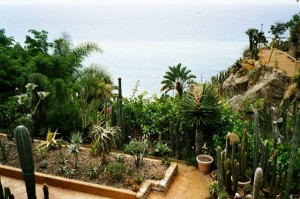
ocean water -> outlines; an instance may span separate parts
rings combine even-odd
[[[23,44],[29,29],[44,30],[48,31],[50,41],[58,37],[64,32],[69,33],[75,46],[82,42],[90,41],[97,42],[104,52],[103,54],[93,54],[84,61],[85,66],[94,63],[103,65],[111,74],[116,84],[118,78],[122,77],[123,96],[130,96],[136,83],[140,80],[139,92],[147,91],[148,95],[155,94],[160,95],[161,82],[166,71],[168,71],[168,66],[173,66],[181,63],[189,69],[197,76],[197,82],[210,80],[211,76],[216,75],[219,71],[227,68],[242,56],[242,51],[248,47],[248,38],[245,32],[248,28],[262,29],[270,40],[271,36],[268,32],[271,25],[277,22],[286,22],[295,14],[299,12],[299,4],[294,5],[274,5],[254,4],[248,5],[244,4],[220,5],[180,5],[147,6],[141,5],[132,6],[104,5],[80,5],[56,6],[34,5],[29,6],[13,5],[0,7],[0,28],[5,28],[7,36],[12,36],[17,41]]]

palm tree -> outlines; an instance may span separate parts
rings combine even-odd
[[[112,98],[113,81],[111,76],[103,67],[94,64],[84,69],[79,73],[78,82],[80,89],[78,93],[79,97],[79,109],[81,114],[82,120],[82,129],[86,128],[87,124],[87,116],[90,111],[95,110],[93,122],[94,124],[97,123],[97,115],[99,103],[104,105],[103,110],[106,110],[107,106],[107,99]]]
[[[201,154],[203,143],[203,132],[204,126],[217,124],[219,122],[221,115],[221,109],[219,104],[219,100],[218,96],[214,90],[213,86],[210,84],[194,84],[191,88],[186,94],[183,98],[179,105],[179,115],[181,116],[183,124],[194,126],[196,130],[195,135],[195,149],[197,154]]]
[[[163,86],[161,89],[161,91],[165,91],[165,93],[169,92],[171,90],[176,89],[176,90],[181,98],[182,97],[184,88],[189,84],[192,83],[192,79],[197,77],[195,75],[191,74],[191,70],[187,70],[187,68],[185,67],[180,67],[182,66],[180,62],[177,66],[169,66],[169,71],[167,71],[163,77],[165,79],[160,83],[164,85]]]

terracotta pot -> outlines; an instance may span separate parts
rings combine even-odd
[[[204,174],[207,174],[210,169],[212,163],[214,159],[209,155],[203,154],[199,155],[196,158],[198,165],[199,171]]]
[[[210,175],[212,179],[213,180],[217,180],[217,170],[213,170],[210,174]]]
[[[251,178],[247,176],[247,178],[248,180],[244,182],[242,181],[238,181],[238,187],[239,187],[243,189],[245,185],[252,183],[251,182]]]
[[[234,199],[238,199],[243,197],[244,196],[244,192],[241,188],[237,187],[237,193],[240,195],[236,196],[238,195],[234,196],[230,196],[227,198]]]

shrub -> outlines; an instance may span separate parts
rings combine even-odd
[[[124,173],[126,172],[126,168],[124,164],[120,163],[111,163],[107,166],[107,170],[109,174],[110,179],[114,181],[120,181],[123,177]]]
[[[98,173],[97,167],[95,165],[89,164],[88,170],[87,171],[87,175],[88,175],[90,179],[95,179],[97,177]]]

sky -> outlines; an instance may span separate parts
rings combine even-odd
[[[0,0],[0,5],[11,4],[15,5],[16,4],[28,4],[26,5],[35,4],[47,4],[51,5],[70,4],[103,4],[124,5],[157,5],[180,4],[238,4],[236,3],[243,4],[249,4],[253,3],[266,4],[296,4],[296,0]],[[300,2],[298,4],[300,7]]]

